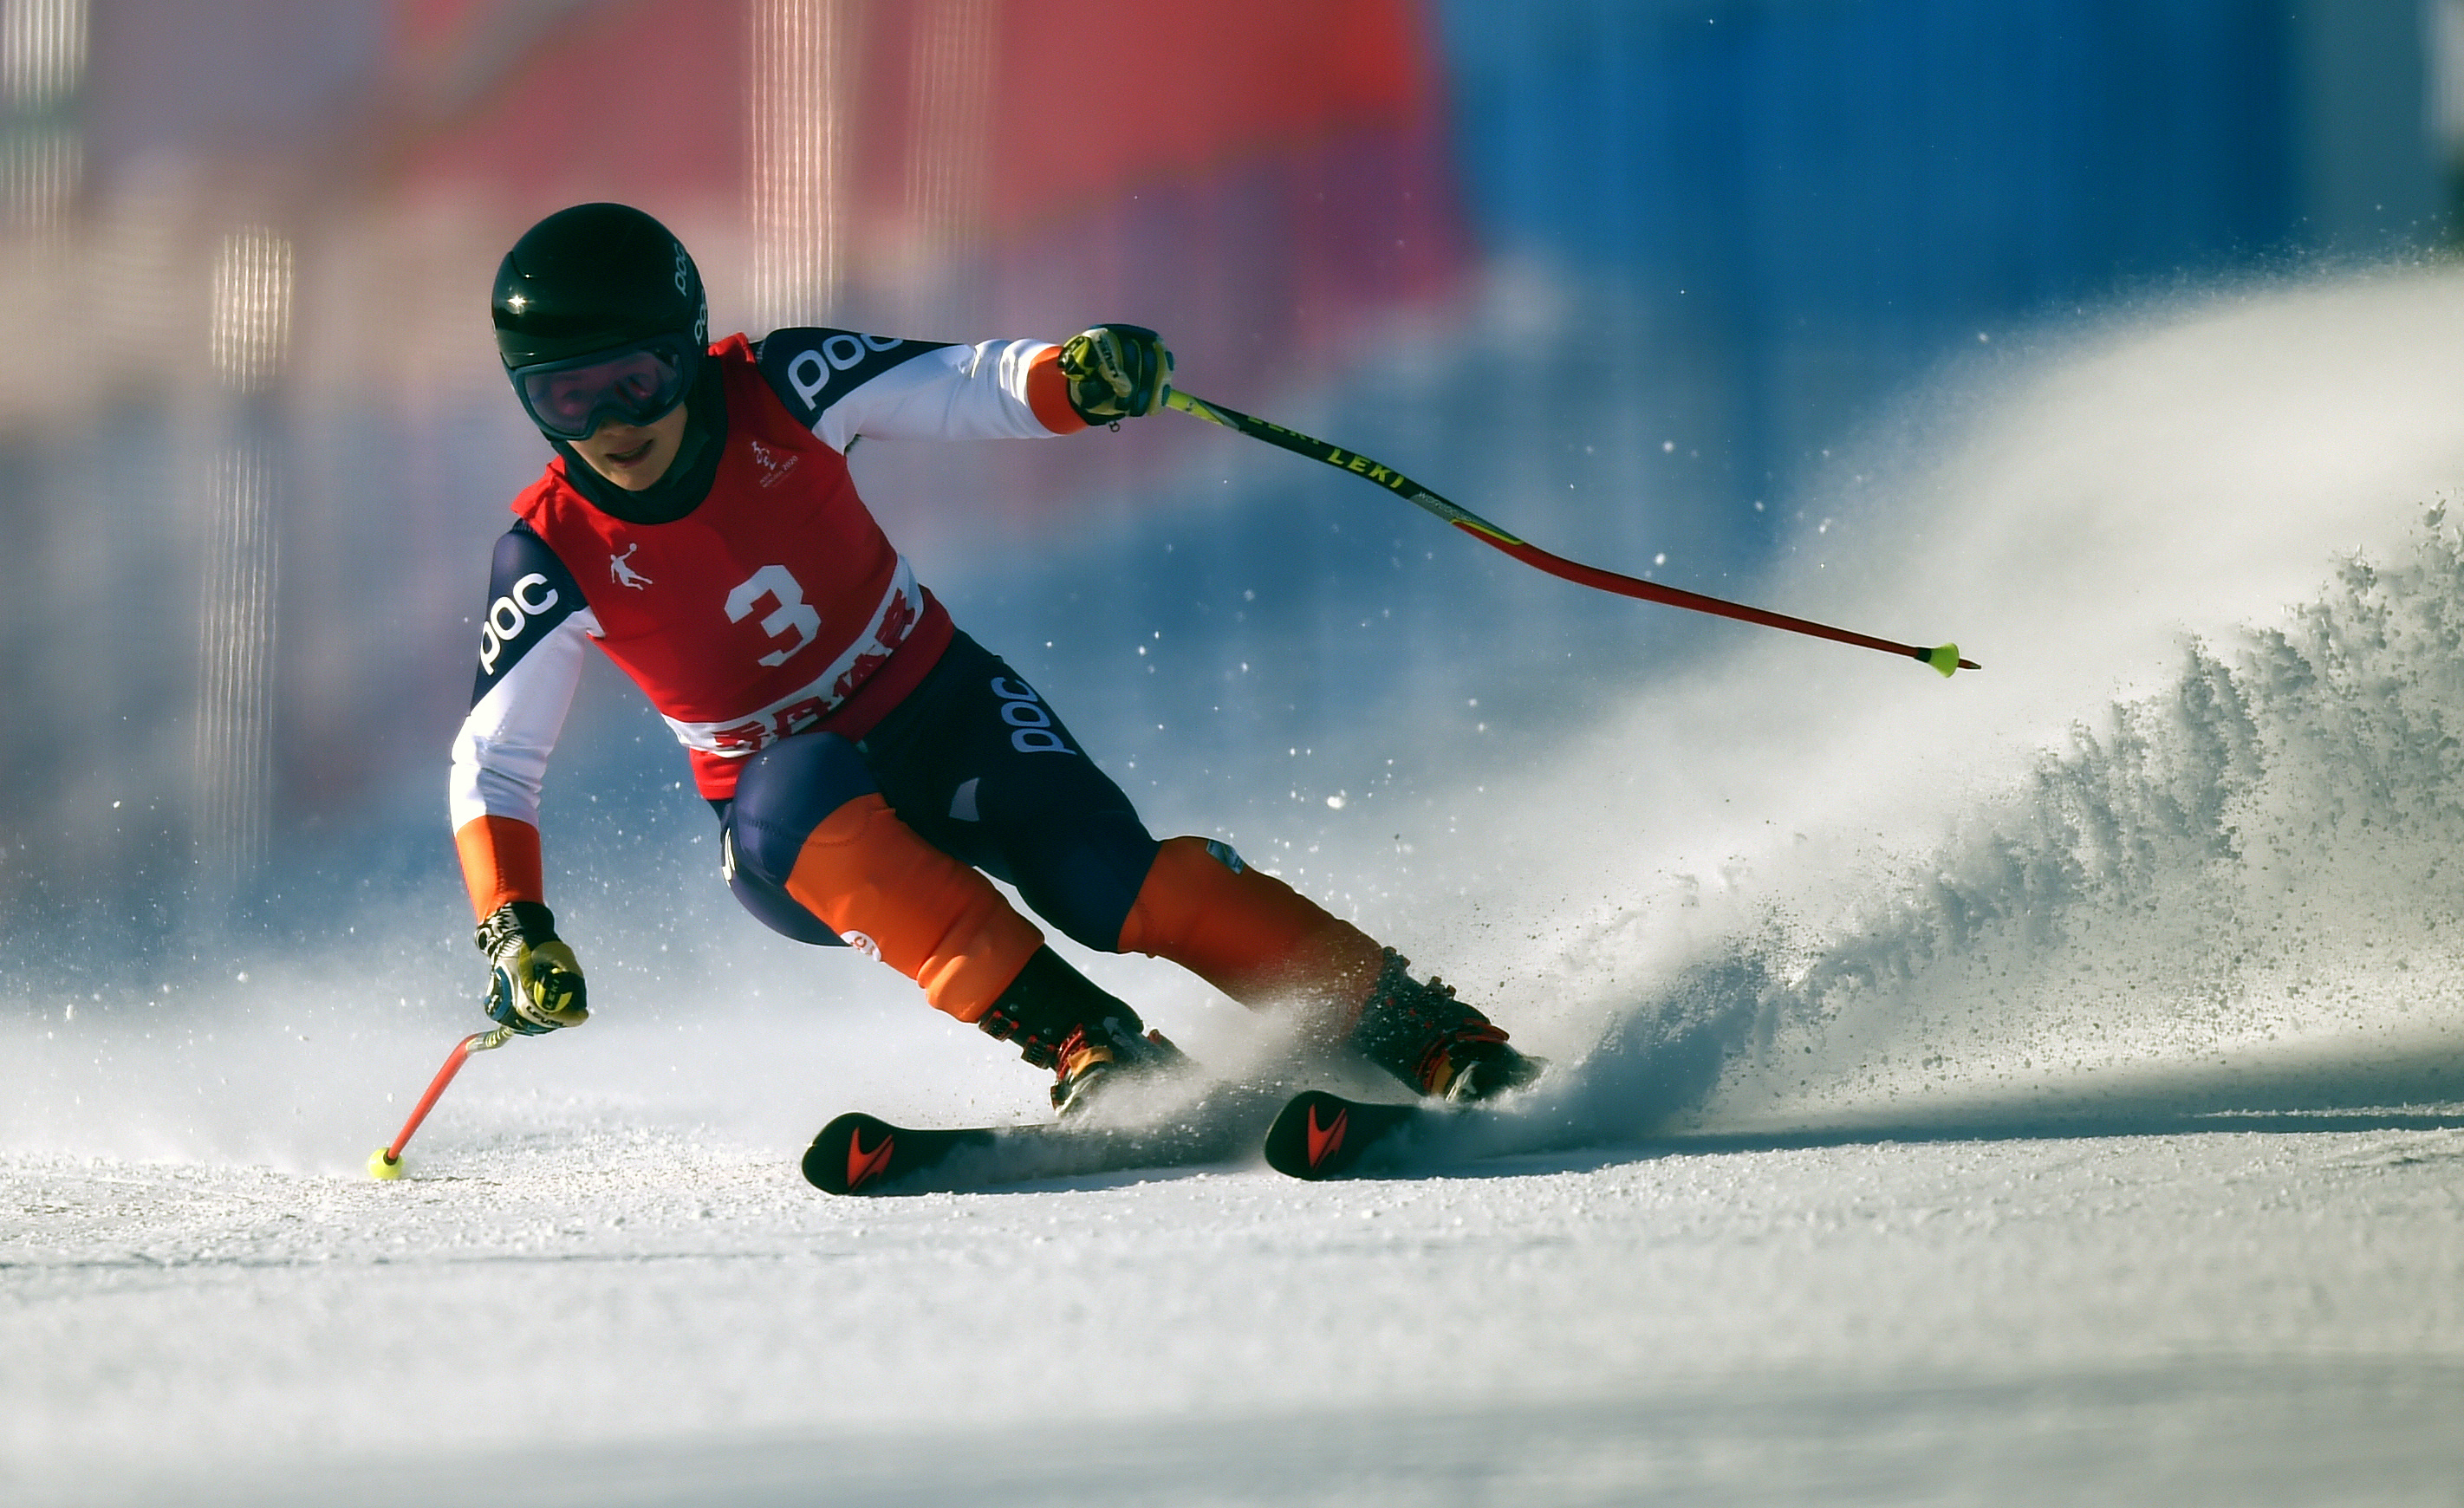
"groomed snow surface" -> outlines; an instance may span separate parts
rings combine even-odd
[[[601,1132],[455,1147],[401,1187],[234,1168],[12,1157],[8,1169],[8,1496],[17,1503],[1622,1503],[1645,1501],[2454,1503],[2464,1469],[2464,1244],[2455,1240],[2464,1135],[2400,1113],[2314,1128],[1590,1154],[1508,1162],[1462,1178],[1311,1187],[1248,1169],[989,1195],[827,1203],[771,1149],[716,1150],[686,1134]]]
[[[1296,876],[1488,1005],[1557,1070],[1480,1131],[1487,1156],[1416,1177],[1307,1186],[1245,1163],[960,1195],[829,1200],[801,1183],[795,1153],[841,1107],[927,1124],[1032,1118],[1036,1078],[850,953],[800,951],[740,931],[683,839],[568,914],[602,1012],[586,1028],[474,1058],[389,1185],[360,1170],[472,1017],[472,957],[434,919],[451,895],[366,907],[333,948],[237,959],[214,977],[27,996],[0,1029],[0,1497],[12,1503],[1393,1503],[1866,1502],[2464,1503],[2464,540],[2436,503],[2464,468],[2464,279],[2429,272],[2239,293],[2135,315],[1948,376],[1806,501],[1810,529],[1755,600],[1890,633],[1952,627],[1988,670],[1948,683],[1884,658],[1740,631],[1643,687],[1567,682],[1580,733],[1457,748],[1371,802],[1242,815],[1244,847],[1290,838]],[[1087,961],[1207,1063],[1234,1073],[1261,1048],[1256,1024],[1159,964]],[[381,977],[398,1008],[337,997]]]

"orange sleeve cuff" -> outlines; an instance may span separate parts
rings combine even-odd
[[[1059,366],[1060,348],[1054,345],[1030,361],[1026,382],[1027,401],[1038,421],[1055,435],[1072,434],[1089,427],[1068,402],[1067,382]]]
[[[455,834],[456,846],[476,920],[483,920],[508,901],[544,901],[540,836],[536,826],[514,818],[483,816],[465,823]]]

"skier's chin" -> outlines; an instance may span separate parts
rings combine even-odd
[[[659,436],[645,435],[638,444],[627,448],[602,451],[590,457],[593,465],[607,480],[629,491],[641,491],[654,484],[664,472],[668,457],[663,453]]]

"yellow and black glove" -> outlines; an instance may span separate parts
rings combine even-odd
[[[517,901],[500,906],[479,925],[474,939],[493,966],[486,1011],[491,1018],[521,1035],[540,1035],[558,1028],[581,1024],[588,1018],[583,976],[570,947],[556,936],[552,911],[538,902]]]
[[[1069,403],[1079,417],[1092,426],[1150,415],[1162,406],[1174,367],[1174,358],[1155,330],[1128,324],[1098,325],[1071,338],[1061,348],[1059,367],[1067,383]]]

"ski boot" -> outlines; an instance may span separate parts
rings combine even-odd
[[[1473,1104],[1529,1083],[1540,1076],[1547,1060],[1529,1057],[1507,1044],[1507,1034],[1476,1010],[1457,1000],[1453,989],[1433,976],[1425,985],[1410,977],[1408,960],[1387,948],[1381,972],[1349,1040],[1353,1050],[1423,1095],[1456,1104]]]
[[[1177,1075],[1190,1066],[1190,1060],[1158,1031],[1150,1030],[1143,1036],[1092,1035],[1083,1027],[1062,1042],[1055,1060],[1056,1081],[1050,1091],[1057,1117],[1070,1117],[1123,1083],[1155,1082]]]
[[[988,1036],[1016,1043],[1027,1063],[1056,1072],[1050,1096],[1058,1117],[1081,1115],[1109,1090],[1132,1083],[1159,1082],[1187,1070],[1191,1060],[1158,1032],[1146,1031],[1134,1011],[1087,979],[1048,947],[1041,947],[978,1024]]]

